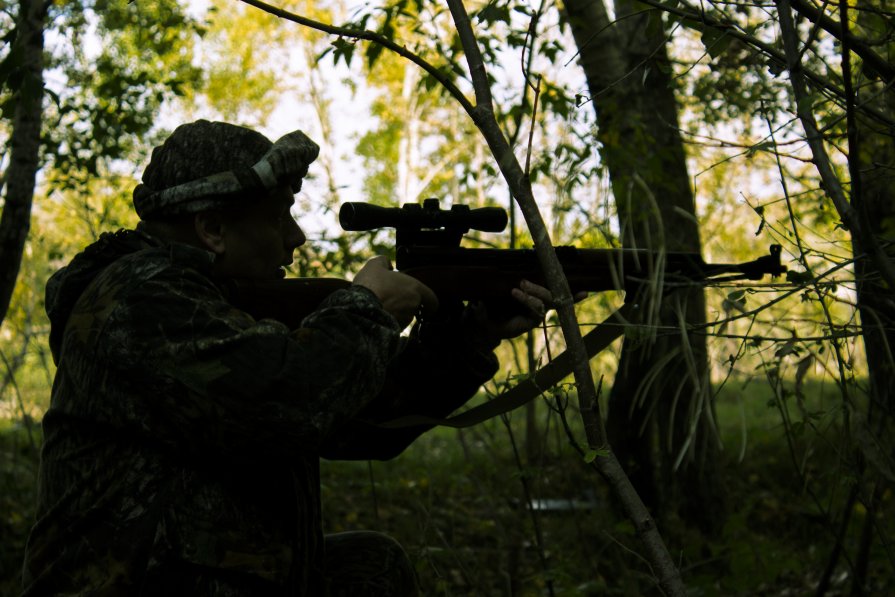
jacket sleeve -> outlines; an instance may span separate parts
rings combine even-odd
[[[400,352],[390,364],[385,384],[381,393],[355,416],[338,427],[324,445],[322,456],[331,459],[354,460],[387,460],[397,456],[422,434],[434,426],[428,424],[398,428],[385,428],[378,424],[403,416],[416,415],[440,419],[447,416],[475,396],[481,386],[495,375],[498,369],[498,361],[492,350],[472,345],[463,333],[458,314],[438,323],[428,322],[414,328]]]
[[[104,364],[98,378],[108,399],[96,416],[117,418],[138,433],[143,433],[176,449],[202,454],[239,456],[259,453],[286,454],[295,450],[316,453],[331,431],[359,412],[383,387],[387,365],[398,349],[399,333],[396,321],[382,309],[377,298],[366,289],[354,287],[336,292],[295,331],[273,320],[256,320],[231,306],[208,279],[191,269],[164,269],[109,305],[112,309],[94,345],[96,362]]]

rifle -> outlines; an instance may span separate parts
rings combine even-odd
[[[368,231],[386,227],[396,228],[396,269],[419,280],[431,288],[443,303],[453,301],[484,301],[499,310],[511,310],[514,304],[509,298],[511,289],[518,286],[522,278],[544,286],[545,280],[533,249],[460,248],[463,237],[470,231],[502,232],[507,224],[507,212],[501,208],[491,207],[472,209],[468,206],[455,204],[448,210],[440,209],[437,199],[426,199],[422,204],[407,204],[399,208],[388,208],[360,202],[342,204],[338,218],[345,231]],[[585,249],[562,245],[555,250],[573,293],[624,290],[627,297],[651,281],[659,281],[669,288],[739,280],[761,280],[765,275],[778,276],[787,270],[780,262],[781,246],[772,244],[768,254],[749,262],[734,264],[707,264],[698,253],[671,252],[660,253],[642,249]],[[295,278],[269,281],[234,281],[229,289],[233,303],[257,318],[275,318],[294,328],[331,293],[351,285],[348,281],[335,278]]]
[[[453,300],[483,300],[498,304],[498,308],[510,308],[509,293],[523,278],[544,286],[544,279],[534,251],[529,249],[506,250],[461,248],[459,243],[468,231],[501,232],[507,224],[507,213],[501,208],[471,208],[456,204],[449,210],[441,210],[436,199],[426,199],[422,205],[409,204],[399,208],[385,208],[363,203],[345,203],[340,210],[340,224],[347,231],[365,231],[388,227],[396,228],[396,269],[416,278],[431,287],[442,302]],[[738,280],[761,280],[765,275],[778,276],[787,270],[780,262],[781,246],[772,244],[768,254],[748,262],[736,264],[708,264],[696,253],[663,253],[637,249],[583,249],[572,247],[556,247],[556,252],[573,292],[625,290],[625,304],[582,337],[589,358],[605,349],[624,332],[631,317],[641,308],[633,297],[650,284],[657,282],[672,288]],[[271,281],[240,281],[233,283],[231,301],[257,318],[272,317],[294,328],[331,293],[351,285],[348,281],[331,278],[300,278]],[[565,378],[572,370],[570,354],[564,352],[492,400],[445,419],[411,415],[376,424],[377,427],[394,429],[435,425],[467,427],[525,404]]]

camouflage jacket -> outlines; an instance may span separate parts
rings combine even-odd
[[[49,411],[45,414],[37,520],[28,542],[23,578],[25,595],[171,595],[268,596],[317,594],[322,571],[319,457],[390,458],[401,451],[427,428],[389,431],[369,423],[411,412],[442,417],[466,401],[497,369],[493,354],[465,350],[450,324],[404,341],[395,322],[370,291],[357,287],[335,292],[294,331],[274,320],[257,320],[232,306],[210,276],[212,254],[182,244],[164,244],[135,230],[104,235],[52,278],[47,288],[47,309],[52,322],[51,345],[58,366]]]

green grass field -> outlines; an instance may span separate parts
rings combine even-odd
[[[536,459],[527,460],[523,412],[514,412],[508,423],[496,419],[467,430],[438,429],[429,433],[397,459],[389,462],[324,462],[322,484],[326,530],[373,529],[387,532],[402,542],[417,565],[425,595],[535,596],[630,595],[659,594],[630,525],[619,513],[601,480],[571,447],[553,412],[540,404]],[[766,385],[730,382],[717,398],[719,427],[724,446],[724,473],[729,515],[721,536],[707,539],[672,517],[660,529],[692,595],[811,595],[828,562],[836,526],[826,511],[838,517],[855,477],[849,466],[840,428],[842,408],[835,388],[813,383],[805,388],[803,400],[786,399],[787,425],[783,425],[780,406]],[[23,544],[33,515],[37,458],[26,427],[7,420],[0,424],[0,595],[16,595]],[[882,546],[892,537],[895,524],[886,516],[893,504],[891,489],[885,490],[877,508],[867,577],[870,595],[895,593],[892,553]],[[851,594],[850,560],[841,557],[831,579],[830,595]],[[859,503],[850,512],[854,523],[843,544],[853,561],[861,525],[868,512]]]

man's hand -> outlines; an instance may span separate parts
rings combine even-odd
[[[507,319],[498,319],[488,313],[486,306],[480,303],[472,304],[468,307],[465,323],[467,327],[467,334],[471,341],[480,343],[490,348],[499,344],[501,340],[516,337],[527,332],[541,324],[548,309],[552,307],[552,295],[549,290],[539,285],[523,280],[518,288],[514,288],[511,292],[512,298],[526,308],[524,312]]]
[[[355,276],[353,283],[370,289],[381,301],[384,309],[395,317],[402,329],[408,325],[417,314],[432,314],[438,309],[438,300],[434,292],[428,287],[414,278],[399,272],[393,271],[388,259],[382,255],[369,260]]]

